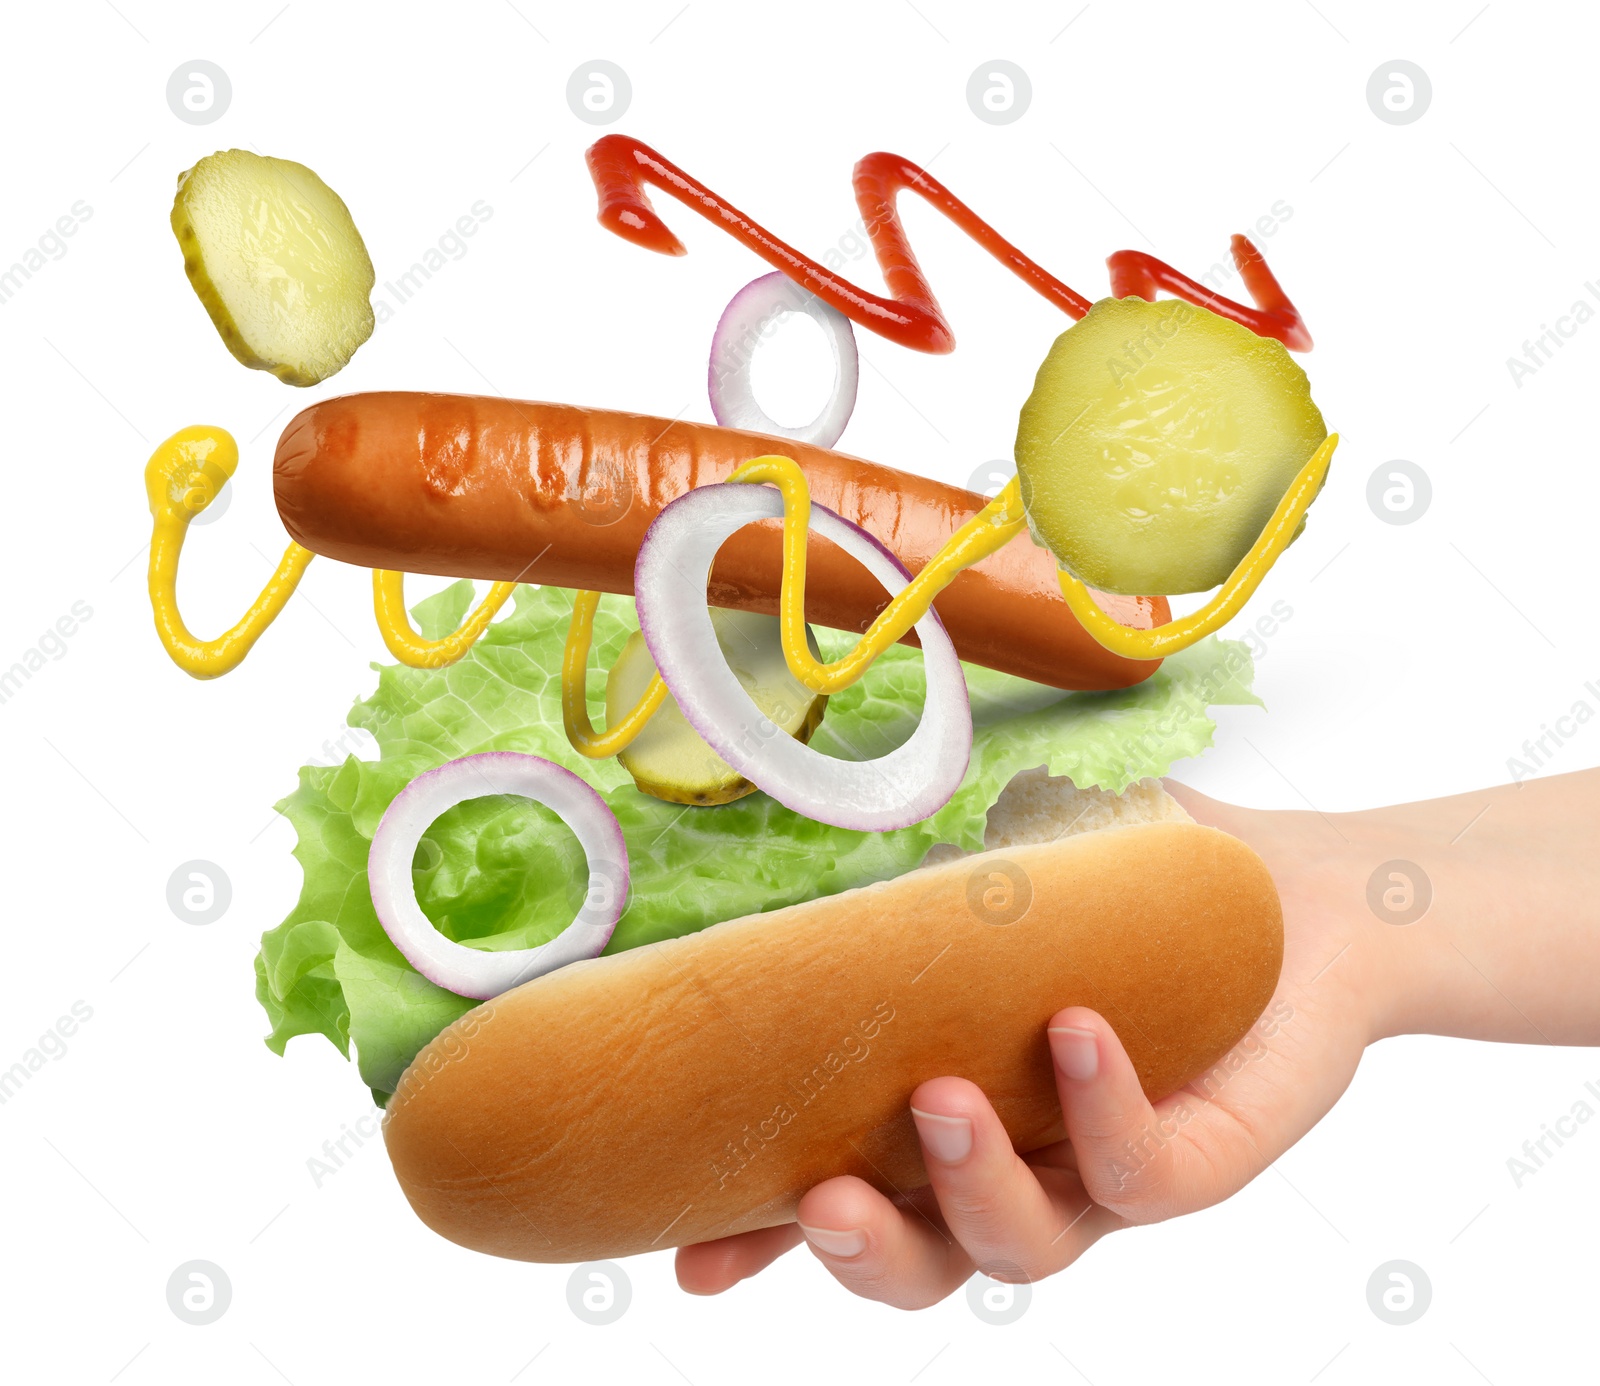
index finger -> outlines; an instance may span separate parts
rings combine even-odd
[[[791,1223],[742,1233],[708,1242],[679,1247],[675,1259],[676,1275],[681,1288],[690,1293],[701,1295],[714,1295],[759,1272],[804,1239],[798,1224]]]

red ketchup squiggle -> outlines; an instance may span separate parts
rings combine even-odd
[[[917,164],[891,153],[870,153],[856,164],[852,177],[856,200],[885,280],[888,297],[858,287],[787,244],[645,144],[618,133],[601,138],[587,150],[587,162],[598,194],[600,224],[628,241],[658,253],[682,255],[686,248],[655,212],[645,190],[647,184],[660,188],[713,223],[802,286],[861,325],[898,344],[934,354],[954,350],[955,337],[912,250],[899,217],[895,199],[902,189],[916,192],[1033,289],[1076,321],[1087,313],[1092,303],[1021,252]],[[1107,257],[1113,295],[1154,299],[1159,288],[1302,352],[1313,344],[1303,320],[1252,243],[1242,235],[1232,237],[1233,259],[1256,306],[1252,308],[1216,293],[1157,258],[1140,251],[1124,250]]]

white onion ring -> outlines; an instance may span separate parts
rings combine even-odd
[[[735,770],[792,810],[820,822],[860,831],[888,831],[922,821],[949,801],[965,775],[972,744],[971,712],[963,672],[950,638],[931,609],[915,626],[924,654],[927,693],[920,725],[903,745],[876,759],[849,762],[826,756],[787,734],[761,713],[730,668],[719,647],[706,602],[706,584],[717,551],[728,538],[750,522],[782,516],[782,497],[770,486],[724,483],[698,487],[666,506],[646,533],[635,567],[635,600],[645,642],[681,711],[698,734]],[[911,580],[908,571],[874,537],[813,502],[810,527],[861,562],[892,596]]]
[[[712,340],[708,371],[708,391],[713,415],[719,425],[765,433],[823,447],[832,447],[842,435],[856,403],[859,371],[858,353],[851,320],[779,271],[753,280],[732,298],[719,321]],[[769,324],[789,312],[805,313],[822,328],[834,361],[834,378],[828,400],[813,421],[801,427],[785,427],[769,417],[754,397],[750,368],[757,348]]]
[[[429,980],[459,995],[484,1000],[571,962],[598,956],[609,940],[626,902],[629,885],[628,855],[619,823],[603,799],[579,777],[546,759],[520,753],[494,752],[463,757],[415,777],[388,806],[375,832],[367,865],[374,910],[390,939],[417,971]],[[490,952],[446,939],[426,916],[417,901],[412,874],[413,859],[423,833],[443,812],[463,801],[494,794],[516,794],[552,808],[575,834],[586,855],[590,881],[585,901],[572,922],[554,938],[532,949]]]

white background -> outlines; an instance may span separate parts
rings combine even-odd
[[[0,666],[21,657],[78,600],[94,615],[0,712],[8,807],[0,1068],[81,999],[94,1016],[0,1111],[5,1207],[0,1353],[17,1379],[82,1382],[589,1381],[963,1381],[991,1371],[1024,1380],[1533,1381],[1592,1374],[1600,1129],[1588,1126],[1518,1190],[1505,1161],[1600,1081],[1600,1053],[1407,1039],[1374,1050],[1333,1115],[1242,1195],[1204,1215],[1103,1241],[1006,1328],[980,1323],[962,1295],[913,1316],[847,1297],[803,1249],[719,1300],[682,1296],[665,1253],[629,1261],[633,1306],[609,1328],[579,1323],[566,1304],[567,1268],[502,1263],[449,1246],[411,1217],[375,1140],[316,1188],[306,1161],[372,1109],[353,1069],[317,1038],[271,1056],[250,988],[255,941],[296,898],[291,832],[269,807],[332,742],[380,656],[365,574],[324,561],[240,672],[206,685],[177,672],[155,642],[143,587],[143,461],[166,434],[200,420],[233,430],[245,453],[226,517],[192,535],[182,601],[196,630],[234,619],[283,543],[268,476],[277,431],[314,398],[377,387],[490,392],[706,418],[704,346],[726,299],[764,266],[675,204],[657,199],[691,253],[655,258],[599,230],[582,150],[597,133],[566,106],[568,74],[597,56],[623,65],[634,89],[621,129],[644,138],[814,255],[840,242],[854,220],[850,165],[873,148],[909,155],[1082,293],[1102,296],[1107,252],[1144,247],[1197,274],[1281,200],[1293,212],[1261,246],[1312,326],[1315,397],[1345,441],[1311,523],[1261,597],[1295,609],[1259,666],[1268,710],[1228,710],[1215,748],[1180,777],[1241,802],[1332,810],[1448,793],[1508,779],[1507,758],[1600,680],[1593,610],[1596,324],[1518,388],[1505,363],[1597,280],[1593,11],[1503,3],[965,6],[950,0],[767,7],[674,0],[585,8],[493,0],[444,6],[75,4],[7,9],[0,263],[18,257],[80,198],[93,216],[0,311],[7,456]],[[230,359],[186,283],[167,218],[177,172],[230,145],[306,161],[345,197],[365,235],[383,290],[481,198],[494,215],[327,385],[297,392]],[[913,199],[905,219],[960,341],[953,356],[923,357],[864,334],[861,402],[842,447],[953,481],[1009,451],[1018,407],[1062,318]],[[1426,1268],[1435,1301],[1415,1325],[1389,1327],[1367,1308],[1367,1276],[1397,1256]],[[169,73],[198,56],[231,75],[232,108],[210,127],[181,124],[164,100]],[[225,867],[234,903],[214,926],[188,926],[166,907],[169,873],[193,857]],[[165,1303],[168,1274],[194,1257],[226,1269],[233,1305],[209,1328],[180,1323]],[[1023,65],[1033,104],[1014,125],[980,123],[964,99],[973,67],[995,57]],[[1395,457],[1429,473],[1433,506],[1412,526],[1381,524],[1365,501],[1367,477]],[[1368,75],[1398,56],[1430,74],[1432,107],[1413,125],[1383,124],[1366,105]],[[1600,762],[1600,725],[1590,723],[1551,764],[1564,771]],[[876,288],[870,257],[851,276]]]

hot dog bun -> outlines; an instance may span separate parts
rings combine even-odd
[[[276,448],[274,475],[278,511],[292,539],[317,553],[364,567],[632,594],[635,562],[646,531],[662,507],[697,486],[722,481],[743,462],[774,451],[793,458],[806,474],[813,500],[870,532],[915,574],[988,499],[970,491],[792,440],[687,421],[561,404],[415,392],[377,392],[321,400],[289,421]],[[1087,633],[1065,604],[1051,555],[1036,544],[1016,541],[960,574],[933,604],[962,658],[1052,686],[1082,690],[1130,687],[1153,674],[1160,661],[1132,660],[1108,652]],[[888,602],[882,587],[841,550],[813,534],[808,546],[807,614],[810,621],[843,630],[864,630]],[[781,562],[780,529],[775,521],[749,527],[722,547],[707,595],[716,606],[777,614]],[[1166,597],[1105,597],[1105,607],[1120,623],[1143,631],[1171,619]]]
[[[1205,1071],[1242,1037],[1267,1005],[1278,979],[1283,947],[1280,903],[1266,867],[1243,842],[1189,821],[1160,789],[1147,785],[1126,798],[1074,792],[1070,836],[931,863],[898,879],[784,909],[722,923],[695,935],[563,968],[478,1007],[418,1054],[388,1105],[383,1129],[394,1168],[414,1211],[439,1234],[470,1248],[532,1262],[583,1261],[654,1250],[790,1221],[802,1193],[825,1178],[852,1172],[889,1193],[927,1183],[907,1100],[920,1081],[953,1073],[980,1084],[1022,1152],[1063,1138],[1045,1032],[1046,1020],[1064,1005],[1091,1005],[1113,1024],[1152,1099],[1170,1093]],[[1042,810],[1037,773],[1011,816],[1053,836],[1067,815]]]

